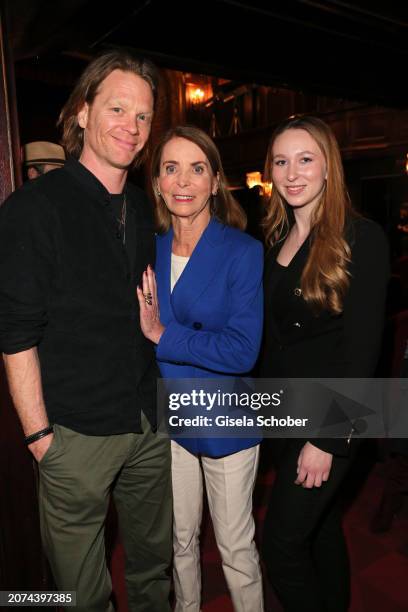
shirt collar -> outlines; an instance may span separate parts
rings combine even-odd
[[[102,200],[111,202],[111,195],[105,187],[94,174],[85,167],[81,162],[71,156],[66,162],[63,168],[70,173],[90,194],[99,199],[104,199]],[[127,194],[127,185],[126,183],[124,190]]]

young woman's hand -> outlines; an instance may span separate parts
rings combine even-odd
[[[147,270],[143,273],[142,286],[142,290],[138,285],[137,290],[137,294],[140,310],[140,323],[141,329],[146,338],[157,344],[159,341],[165,329],[160,320],[160,315],[157,294],[157,286],[154,272],[149,264]]]
[[[308,441],[302,448],[299,455],[297,469],[297,479],[295,480],[295,484],[301,485],[305,488],[321,487],[322,483],[328,480],[331,468],[333,455],[318,448]]]

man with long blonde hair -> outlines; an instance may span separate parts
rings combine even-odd
[[[154,232],[150,206],[143,192],[127,182],[128,168],[141,162],[150,133],[157,91],[155,66],[125,50],[111,50],[92,61],[84,71],[62,111],[63,143],[70,157],[64,167],[29,182],[9,198],[0,211],[0,347],[3,352],[11,394],[25,433],[27,447],[38,463],[40,476],[39,497],[42,539],[58,590],[76,592],[76,611],[112,612],[111,582],[105,559],[104,526],[111,490],[114,496],[126,559],[126,580],[130,612],[163,612],[168,610],[169,568],[171,553],[171,490],[169,442],[156,436],[156,367],[153,348],[140,331],[136,289],[145,268],[154,259]]]

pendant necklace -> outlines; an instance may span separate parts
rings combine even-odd
[[[119,230],[123,232],[123,236],[122,241],[124,246],[126,242],[126,226],[127,206],[126,195],[124,192],[123,201],[121,212],[121,216],[118,220],[119,224]]]

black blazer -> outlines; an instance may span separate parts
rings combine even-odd
[[[278,274],[273,274],[274,263],[281,247],[277,244],[266,256],[264,286],[265,300],[265,334],[260,369],[260,377],[327,378],[366,378],[374,375],[381,345],[387,284],[389,276],[389,261],[388,246],[385,235],[378,225],[366,219],[358,218],[350,223],[347,238],[351,248],[350,281],[349,289],[344,301],[343,312],[337,316],[325,311],[316,316],[301,295],[300,279],[310,251],[310,242],[306,241],[286,268]],[[320,439],[312,442],[321,449],[338,454],[346,454],[348,446],[344,439]],[[281,315],[278,321],[274,313],[274,299]]]

